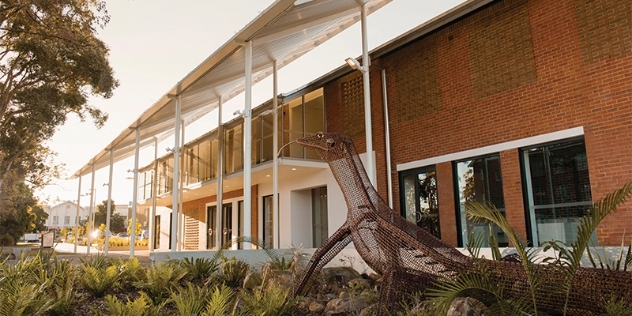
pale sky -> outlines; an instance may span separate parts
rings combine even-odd
[[[81,168],[178,82],[272,3],[270,0],[108,0],[107,7],[112,19],[105,29],[99,31],[99,36],[110,48],[110,63],[120,84],[110,100],[94,99],[92,103],[109,114],[108,123],[98,131],[89,119],[82,123],[73,115],[48,144],[58,154],[57,161],[66,165],[66,178]],[[278,71],[279,93],[290,92],[344,64],[347,57],[357,57],[362,54],[360,22]],[[373,49],[432,18],[463,2],[463,0],[394,0],[367,18],[369,49]],[[126,204],[132,200],[133,181],[124,179],[132,176],[126,170],[133,169],[134,163],[132,158],[114,164],[113,171],[112,199],[118,204]],[[56,204],[58,200],[77,200],[79,180],[59,179],[37,194],[47,204]],[[272,86],[269,78],[253,87],[253,108],[272,98]],[[108,167],[95,172],[96,205],[107,198]],[[225,104],[226,122],[233,111],[244,107],[243,94]],[[148,148],[141,152],[140,167],[150,164],[154,148]],[[81,193],[89,192],[92,180],[90,175],[82,177]],[[186,141],[190,141],[205,131],[192,129],[185,132]],[[159,145],[158,156],[165,154],[164,148],[173,146],[173,139]],[[89,197],[82,196],[80,205],[89,205]]]

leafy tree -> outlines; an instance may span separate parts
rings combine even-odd
[[[0,131],[0,198],[6,188],[3,184],[12,169],[18,165],[27,172],[23,175],[32,185],[41,185],[57,170],[54,164],[47,163],[51,153],[42,143],[51,138],[59,126],[64,124],[69,113],[75,113],[82,120],[89,115],[97,127],[102,127],[108,116],[97,108],[88,104],[88,98],[92,96],[111,97],[113,91],[118,85],[108,61],[109,48],[97,37],[97,29],[106,25],[109,19],[104,0],[3,0],[0,4]]]
[[[17,240],[25,233],[32,232],[43,229],[43,224],[48,215],[37,205],[37,201],[30,187],[24,183],[21,176],[15,169],[8,173],[4,186],[5,193],[0,197],[0,244],[5,245],[14,245]]]
[[[115,205],[114,200],[110,200],[111,205],[110,224],[110,231],[114,232],[118,232],[125,231],[126,227],[125,218],[120,215],[121,214],[114,213]],[[107,200],[103,200],[102,203],[96,206],[96,211],[94,215],[95,225],[96,227],[102,224],[106,224],[107,216]]]
[[[142,228],[141,224],[137,221],[136,223],[136,227],[134,235],[137,235],[141,233],[142,229]],[[129,236],[131,236],[132,226],[132,220],[130,219],[129,218],[128,223],[127,232]]]

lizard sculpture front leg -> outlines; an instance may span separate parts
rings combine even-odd
[[[323,243],[315,252],[306,267],[303,273],[299,278],[299,282],[295,283],[294,295],[303,295],[309,288],[312,282],[310,280],[312,274],[317,273],[343,249],[351,242],[351,237],[349,225],[346,221],[342,226]]]

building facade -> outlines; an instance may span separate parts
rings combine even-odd
[[[395,211],[454,246],[464,246],[474,233],[493,231],[501,245],[507,245],[506,237],[497,229],[469,222],[464,211],[465,200],[491,203],[502,212],[516,231],[536,246],[551,239],[572,243],[581,216],[586,214],[596,200],[632,181],[632,2],[625,0],[485,0],[474,10],[454,10],[436,18],[371,51],[370,85],[373,146],[377,190]],[[256,236],[269,245],[317,247],[343,223],[347,214],[343,197],[327,166],[314,155],[291,141],[320,131],[341,132],[351,136],[363,159],[367,158],[362,74],[347,67],[341,67],[297,90],[280,96],[277,110],[277,134],[273,128],[272,101],[259,106],[252,115],[252,157],[243,157],[243,117],[239,117],[189,143],[182,149],[182,202],[178,236],[182,250],[212,249],[237,236]],[[153,204],[166,207],[149,218],[156,237],[155,249],[169,249],[173,154],[169,154],[142,169],[139,196],[145,209]],[[632,223],[632,211],[629,203],[603,221],[593,239],[599,245],[619,245]],[[252,160],[252,231],[243,233],[243,158]],[[276,133],[279,145],[278,208],[278,227],[274,227],[273,138]],[[217,203],[218,174],[222,174],[222,204]]]
[[[49,215],[45,223],[45,225],[49,230],[75,227],[77,219],[77,213],[79,217],[78,221],[80,221],[88,218],[89,214],[89,210],[83,207],[79,207],[77,211],[77,204],[70,201],[64,201],[53,206],[45,206],[44,211]]]

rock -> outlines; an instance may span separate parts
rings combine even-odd
[[[338,299],[336,298],[328,302],[326,307],[324,311],[326,315],[359,315],[363,309],[375,302],[375,295],[365,291],[357,295],[351,295],[347,292],[341,292]]]
[[[473,298],[467,297],[460,297],[453,300],[447,313],[446,316],[478,316],[482,315],[486,308],[483,303]]]
[[[248,274],[247,274],[243,282],[243,288],[249,289],[253,289],[261,285],[262,283],[262,279],[259,273],[257,272],[252,272]]]
[[[356,278],[348,282],[348,286],[352,288],[359,289],[367,289],[371,288],[371,284],[370,280],[362,278]]]
[[[311,290],[315,293],[333,293],[338,294],[346,287],[349,281],[360,277],[360,275],[357,271],[350,267],[333,267],[331,268],[325,268],[319,273]]]
[[[325,309],[326,306],[325,305],[321,303],[316,301],[312,301],[309,305],[308,309],[310,313],[322,313]]]

